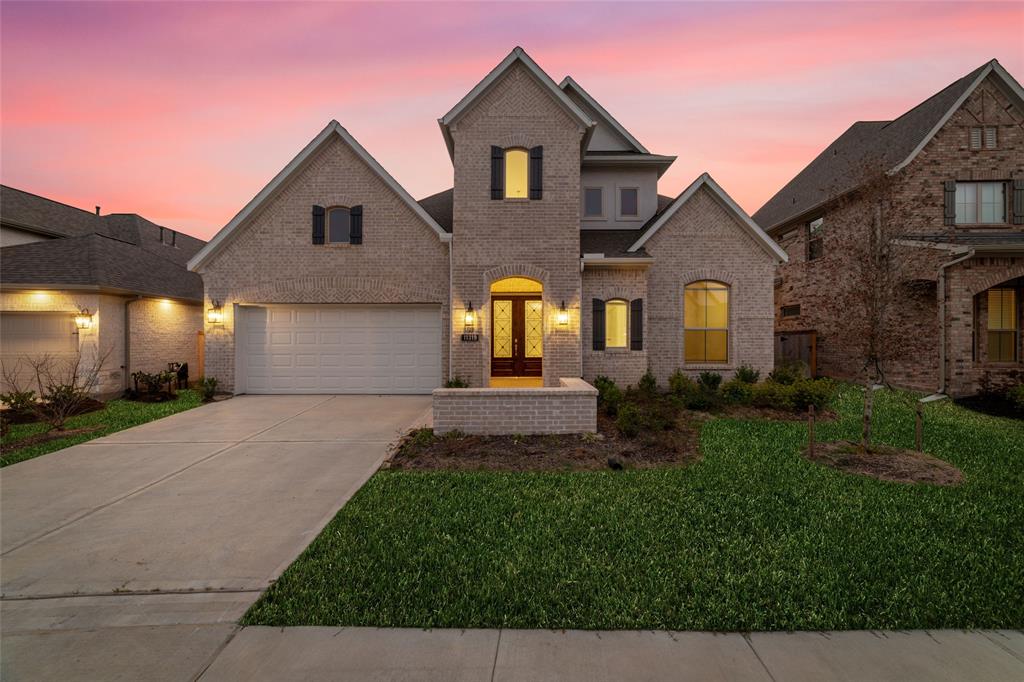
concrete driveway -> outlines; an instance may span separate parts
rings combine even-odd
[[[186,412],[5,468],[0,473],[0,557],[3,679],[193,679],[232,635],[235,622],[277,576],[288,566],[380,464],[388,446],[403,430],[428,421],[430,396],[242,396]]]

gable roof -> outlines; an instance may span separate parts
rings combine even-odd
[[[854,189],[865,181],[865,163],[878,164],[876,169],[894,173],[910,164],[985,78],[992,74],[997,75],[1024,104],[1024,89],[995,59],[959,79],[893,121],[857,121],[824,150],[755,213],[754,219],[769,230],[816,209],[833,199]]]
[[[483,95],[510,69],[518,63],[523,65],[552,96],[555,101],[561,106],[587,131],[591,130],[595,124],[536,63],[521,47],[517,46],[446,114],[438,120],[450,155],[454,160],[454,144],[449,128],[475,101]]]
[[[412,197],[355,139],[348,131],[335,120],[331,120],[316,137],[312,140],[249,202],[206,245],[203,249],[188,262],[188,269],[195,271],[229,242],[232,235],[255,211],[278,192],[292,176],[298,172],[313,155],[336,136],[354,151],[358,157],[392,189],[405,204],[435,232],[442,241],[448,241],[451,237]]]
[[[785,251],[760,228],[734,201],[706,171],[700,176],[665,208],[653,221],[627,251],[636,252],[688,201],[703,187],[707,187],[727,210],[732,213],[741,227],[768,253],[781,262],[788,262],[788,257]]]
[[[450,188],[424,198],[418,202],[423,208],[446,232],[451,233],[453,224],[453,188]]]
[[[613,130],[631,146],[635,152],[642,154],[649,154],[650,152],[596,100],[570,76],[566,76],[558,86],[562,91],[571,90],[577,94],[602,120],[605,126]]]

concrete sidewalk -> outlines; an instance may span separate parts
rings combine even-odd
[[[936,681],[1011,682],[1024,679],[1024,635],[1019,631],[937,631],[714,634],[698,632],[495,630],[441,630],[299,627],[287,628],[251,627],[240,630],[200,678],[204,682],[220,680],[303,680],[308,679],[510,681],[579,680],[588,682],[684,680],[751,682],[809,681],[878,682]]]

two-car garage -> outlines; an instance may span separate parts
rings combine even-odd
[[[303,304],[299,305],[239,305],[235,332],[237,393],[278,394],[301,393],[426,394],[442,383],[442,322],[440,305]]]

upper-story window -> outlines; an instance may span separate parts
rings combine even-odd
[[[807,252],[806,257],[808,261],[815,260],[823,256],[823,241],[824,219],[822,216],[811,221],[807,225]]]
[[[639,213],[638,188],[632,187],[624,187],[619,189],[619,213],[622,218],[638,217]]]
[[[505,189],[504,194],[505,198],[529,198],[529,155],[527,149],[517,148],[505,149]]]
[[[604,215],[603,206],[603,192],[601,187],[589,187],[584,189],[584,217],[601,217]]]
[[[351,221],[350,209],[343,207],[334,207],[327,210],[327,222],[328,226],[327,235],[327,239],[328,243],[350,243]]]
[[[1006,199],[1005,184],[1000,182],[957,182],[955,190],[955,224],[1001,224],[1006,223]]]
[[[970,147],[972,150],[989,149],[997,149],[997,128],[993,126],[975,126],[970,129]]]

